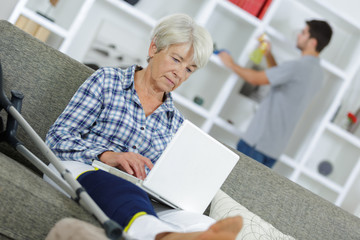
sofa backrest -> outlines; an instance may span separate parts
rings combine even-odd
[[[10,90],[16,90],[22,92],[24,95],[23,103],[21,112],[23,116],[39,135],[44,139],[49,128],[63,110],[77,89],[85,79],[93,73],[93,70],[31,36],[5,20],[0,20],[0,60],[2,65],[3,75],[3,85],[6,95],[11,99]],[[24,131],[19,127],[17,136],[29,150],[42,159],[47,163],[43,156]],[[34,169],[29,162],[7,144],[3,142],[0,145],[0,151],[19,161],[25,165]],[[5,126],[7,115],[3,109],[1,114]]]

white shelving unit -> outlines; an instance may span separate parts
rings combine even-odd
[[[56,23],[50,22],[35,13],[35,10],[44,10],[45,0],[19,0],[17,6],[10,18],[10,22],[15,22],[18,16],[22,14],[50,29],[57,40],[49,43],[76,59],[83,62],[89,59],[89,54],[99,42],[142,60],[141,64],[145,65],[146,56],[150,33],[157,20],[164,16],[178,12],[189,14],[209,30],[218,48],[227,48],[242,66],[251,66],[249,55],[257,44],[257,37],[264,32],[270,37],[274,54],[278,63],[299,57],[300,53],[295,47],[297,33],[304,27],[305,20],[316,18],[325,19],[332,25],[334,32],[333,38],[330,44],[321,55],[325,76],[325,84],[300,120],[285,152],[275,166],[274,170],[348,211],[359,216],[360,212],[360,130],[352,134],[340,127],[341,122],[349,111],[354,112],[360,107],[360,69],[360,25],[347,17],[340,14],[324,0],[273,0],[264,18],[260,20],[225,0],[186,0],[170,2],[166,0],[141,0],[134,7],[121,0],[92,0],[60,1],[53,14]],[[211,135],[233,148],[249,124],[258,106],[258,102],[239,93],[244,84],[243,80],[224,67],[215,54],[207,66],[196,74],[173,93],[176,104],[186,117]],[[334,170],[327,176],[321,175],[318,170],[319,163],[324,160],[330,161]],[[203,103],[198,105],[194,100],[200,98]]]
[[[19,0],[14,10],[8,20],[14,24],[21,14],[51,31],[50,36],[46,43],[51,46],[58,49],[63,52],[66,53],[69,46],[75,34],[83,23],[84,18],[89,10],[92,6],[95,0],[78,0],[74,1],[70,4],[66,3],[66,1],[59,1],[56,7],[51,8],[49,1],[39,0]],[[48,13],[50,18],[54,19],[54,22],[49,20],[36,12],[44,13]]]

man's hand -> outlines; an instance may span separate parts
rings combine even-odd
[[[146,176],[145,167],[145,165],[151,170],[153,166],[152,162],[147,158],[139,154],[130,152],[118,152],[106,151],[99,155],[99,157],[100,161],[113,167],[115,167],[132,175],[138,178],[143,180]]]
[[[233,68],[235,64],[234,60],[233,59],[230,54],[226,51],[221,51],[217,54],[225,66],[231,69],[233,69]]]

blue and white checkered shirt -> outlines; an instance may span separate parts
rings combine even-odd
[[[184,120],[184,118],[177,108],[175,108],[171,94],[167,92],[165,102],[153,112],[150,116],[146,117],[138,96],[134,87],[134,77],[136,65],[126,69],[112,68],[102,68],[98,70],[83,83],[73,97],[63,112],[51,127],[46,137],[46,143],[61,160],[74,160],[91,164],[93,159],[98,159],[97,156],[103,152],[108,150],[116,152],[136,152],[148,158],[154,163],[158,159],[172,137]]]

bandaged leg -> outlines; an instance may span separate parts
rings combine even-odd
[[[163,209],[157,213],[154,210],[152,203],[145,192],[133,184],[127,181],[101,170],[95,171],[92,166],[80,163],[70,162],[64,162],[66,166],[73,174],[87,191],[92,198],[104,212],[108,216],[119,224],[133,237],[139,239],[154,239],[159,233],[174,232],[184,233],[185,232],[198,232],[207,230],[215,221],[209,217],[199,214],[176,210]]]
[[[159,220],[154,210],[148,195],[141,189],[135,185],[123,179],[103,171],[99,170],[87,172],[79,176],[78,180],[92,198],[104,212],[107,216],[125,228],[129,235],[138,239],[154,239],[157,234],[163,232],[171,232],[176,230],[173,227]]]

